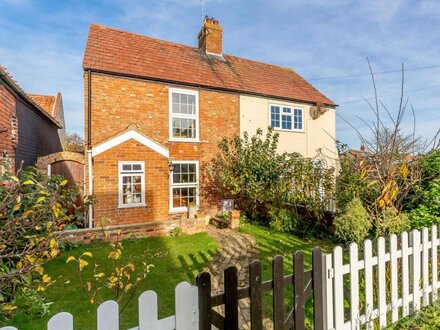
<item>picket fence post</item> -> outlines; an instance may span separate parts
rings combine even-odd
[[[357,243],[351,243],[349,247],[349,254],[350,276],[350,299],[351,329],[356,330],[360,328],[359,298],[359,280],[358,257],[359,257],[358,252],[358,247]]]
[[[432,300],[433,302],[437,301],[438,297],[438,276],[437,272],[438,268],[437,262],[432,262]],[[437,226],[433,225],[431,229],[431,236],[432,248],[431,253],[432,255],[431,260],[434,261],[439,260],[437,259],[438,243],[438,235]]]
[[[390,238],[390,258],[391,280],[391,322],[393,323],[398,321],[398,314],[399,310],[398,303],[398,252],[397,237],[394,233]]]
[[[119,330],[119,308],[118,303],[112,300],[104,302],[98,306],[97,313],[97,330]]]
[[[149,290],[144,292],[139,296],[138,303],[139,330],[158,330],[158,305],[157,296],[156,292],[152,291],[153,290]]]
[[[60,312],[55,315],[48,321],[48,325],[47,329],[50,330],[73,330],[73,318],[72,314],[65,312]]]

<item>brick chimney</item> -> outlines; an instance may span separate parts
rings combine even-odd
[[[222,32],[223,30],[218,21],[212,18],[206,17],[203,25],[201,30],[198,35],[198,47],[209,53],[222,56]]]

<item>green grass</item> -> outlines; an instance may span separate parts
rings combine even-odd
[[[297,251],[303,252],[305,269],[311,269],[312,265],[312,251],[315,246],[320,246],[323,252],[330,252],[334,244],[331,240],[302,239],[287,233],[276,232],[264,226],[252,224],[241,224],[239,231],[250,235],[255,238],[259,252],[259,258],[262,264],[262,268],[263,280],[270,280],[272,276],[272,260],[274,256],[279,255],[284,256],[284,275],[293,274],[293,254]],[[268,318],[272,318],[272,295],[269,293],[264,293],[263,300],[264,316]],[[285,314],[293,308],[293,286],[286,286],[285,293]],[[306,306],[307,323],[309,326],[312,319],[312,301],[310,298]]]
[[[387,329],[394,330],[431,330],[440,329],[440,303],[435,303],[424,308],[420,311],[396,323],[392,326]]]
[[[156,291],[159,301],[159,316],[164,317],[174,314],[174,291],[175,285],[182,281],[194,282],[195,277],[217,251],[218,245],[213,238],[204,233],[178,237],[154,237],[139,239],[125,240],[123,244],[124,248],[123,257],[125,261],[131,260],[136,266],[143,262],[154,265],[147,277],[138,290],[134,298],[120,317],[121,328],[128,328],[137,326],[138,307],[137,298],[141,292],[149,289]],[[52,302],[51,309],[51,315],[61,311],[68,311],[74,316],[74,329],[96,329],[96,305],[91,305],[81,290],[74,263],[65,264],[67,257],[71,255],[77,256],[86,251],[92,252],[93,256],[90,260],[90,265],[99,264],[103,271],[109,273],[112,269],[107,256],[109,252],[108,243],[101,242],[88,245],[82,245],[75,249],[66,251],[56,259],[45,265],[46,272],[56,281],[45,293],[46,300]],[[25,310],[21,310],[18,316],[6,323],[22,330],[45,329],[49,317],[37,318],[27,315]]]

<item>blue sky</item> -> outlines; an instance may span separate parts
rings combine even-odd
[[[291,67],[338,104],[337,138],[355,147],[360,146],[356,134],[344,119],[363,132],[367,132],[362,120],[369,122],[374,117],[363,98],[371,98],[374,94],[369,76],[341,77],[369,73],[366,57],[370,58],[374,72],[398,71],[402,61],[408,69],[432,67],[428,69],[410,70],[406,73],[405,88],[409,103],[414,107],[417,119],[417,133],[427,138],[431,137],[440,126],[440,1],[401,1],[291,0],[254,1],[246,0],[205,0],[205,13],[219,20],[224,29],[224,53]],[[83,133],[83,97],[82,60],[89,24],[97,23],[170,41],[196,46],[201,17],[200,0],[186,0],[62,1],[0,0],[0,64],[4,65],[27,92],[50,94],[62,91],[68,131]],[[399,72],[375,75],[381,101],[392,111],[397,110],[401,81]],[[411,131],[412,119],[409,111],[403,127]],[[340,77],[336,79],[320,79],[328,77]]]

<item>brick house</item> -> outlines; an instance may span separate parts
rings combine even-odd
[[[95,195],[98,201],[91,213],[94,218],[109,217],[118,225],[187,218],[189,205],[197,205],[198,209],[209,214],[217,213],[220,202],[213,192],[207,172],[210,162],[217,154],[220,139],[241,134],[246,130],[253,134],[257,128],[267,129],[270,125],[280,132],[280,150],[296,151],[313,158],[323,146],[336,153],[334,137],[335,133],[335,104],[290,69],[227,55],[222,51],[222,27],[214,20],[206,19],[198,37],[198,47],[186,46],[98,25],[91,24],[83,62],[85,102],[85,138],[88,148],[88,160],[86,167],[89,193]]]
[[[46,109],[44,104],[39,103],[38,95],[27,94],[17,83],[7,71],[4,67],[0,66],[0,159],[6,160],[13,172],[20,168],[35,164],[37,158],[46,155],[63,150],[64,128],[64,117],[61,98],[61,94],[59,94],[57,102],[54,102],[50,110]]]

